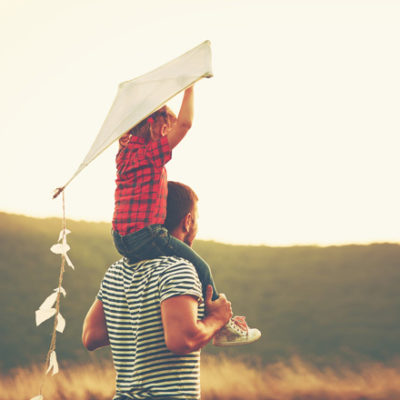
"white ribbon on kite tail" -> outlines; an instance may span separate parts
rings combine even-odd
[[[74,178],[88,165],[115,141],[130,129],[139,123],[179,93],[204,77],[208,78],[212,77],[211,48],[210,41],[206,41],[191,50],[154,70],[134,79],[120,84],[113,104],[95,140],[83,161],[75,173],[64,186],[57,189],[53,197],[57,197]]]
[[[61,262],[58,286],[42,303],[39,308],[35,313],[36,326],[38,326],[45,321],[55,316],[49,349],[46,359],[46,370],[40,388],[40,394],[30,400],[43,400],[42,389],[44,385],[46,376],[51,370],[53,375],[57,374],[59,369],[56,352],[56,340],[57,332],[63,333],[66,325],[66,321],[60,312],[60,299],[61,295],[66,296],[66,292],[62,285],[66,262],[73,270],[74,268],[67,254],[70,247],[67,242],[66,236],[71,232],[66,227],[65,204],[65,195],[63,191],[62,196],[62,206],[63,210],[62,225],[62,229],[59,235],[58,242],[50,248],[51,252],[61,255]]]

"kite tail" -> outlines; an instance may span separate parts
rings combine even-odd
[[[44,372],[39,391],[39,395],[30,400],[43,400],[44,398],[42,392],[46,381],[47,375],[51,370],[53,375],[59,371],[56,353],[56,345],[57,331],[63,332],[65,325],[65,321],[60,312],[60,304],[61,292],[65,297],[66,293],[62,286],[66,263],[72,268],[74,268],[67,254],[69,247],[66,240],[66,235],[71,232],[66,227],[65,202],[64,187],[62,188],[58,188],[55,197],[62,193],[62,209],[63,213],[62,220],[62,229],[60,233],[59,239],[57,244],[52,246],[50,250],[54,253],[61,255],[61,262],[58,286],[55,290],[57,293],[57,297],[48,303],[48,301],[54,294],[48,297],[37,312],[40,311],[43,305],[47,304],[45,308],[51,307],[54,312],[54,321],[49,349],[45,361]],[[39,321],[36,319],[36,325],[40,325],[43,321],[43,319]],[[63,323],[59,324],[61,320]]]

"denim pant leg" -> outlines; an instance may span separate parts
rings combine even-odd
[[[206,293],[206,289],[208,285],[212,285],[213,291],[212,300],[216,300],[219,296],[214,282],[210,268],[208,265],[196,252],[183,242],[170,235],[166,228],[160,225],[150,225],[138,231],[124,236],[122,236],[113,230],[114,243],[119,253],[128,259],[132,263],[147,259],[152,259],[161,256],[176,256],[184,258],[193,264],[197,272],[200,281],[202,285],[204,300]]]
[[[161,227],[161,225],[150,225],[142,229],[127,235],[120,235],[114,231],[112,232],[115,246],[119,253],[128,259],[132,264],[143,260],[155,258],[161,256],[167,256],[171,255],[171,250],[167,247],[168,239],[168,233],[165,228]]]
[[[206,295],[206,289],[208,285],[212,285],[213,291],[212,300],[216,300],[219,296],[212,275],[211,270],[209,266],[196,252],[183,242],[170,235],[169,246],[172,250],[174,255],[181,257],[191,262],[194,266],[197,272],[200,281],[202,285],[204,300]]]

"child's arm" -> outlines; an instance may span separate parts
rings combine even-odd
[[[191,127],[192,125],[194,110],[193,89],[193,85],[185,90],[181,106],[177,120],[169,133],[168,131],[167,137],[169,144],[172,149],[181,141]]]

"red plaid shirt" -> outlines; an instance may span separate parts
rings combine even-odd
[[[144,138],[132,136],[127,146],[120,149],[116,157],[117,174],[115,196],[115,206],[113,220],[113,230],[123,235],[135,232],[151,224],[163,224],[166,216],[167,190],[167,174],[164,166],[171,158],[171,150],[166,136],[162,137],[157,141],[150,142],[146,146]]]

